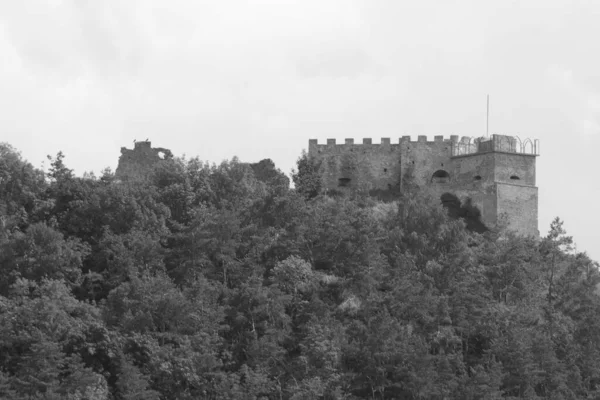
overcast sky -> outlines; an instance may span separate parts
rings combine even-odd
[[[403,135],[484,135],[487,93],[491,97],[490,132],[538,138],[542,142],[537,172],[539,191],[540,231],[545,234],[553,217],[560,216],[581,250],[587,250],[597,261],[600,257],[598,242],[600,223],[600,171],[595,163],[600,150],[600,0],[563,0],[516,1],[504,0],[262,0],[101,0],[0,0],[0,140],[10,143],[38,168],[47,154],[66,153],[65,163],[79,173],[116,167],[121,146],[133,147],[133,140],[151,139],[153,146],[170,148],[175,155],[196,156],[215,163],[236,155],[244,162],[270,158],[288,174],[309,138],[336,139],[372,137],[377,144],[382,136],[397,139]]]

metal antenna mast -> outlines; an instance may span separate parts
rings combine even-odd
[[[489,137],[489,93],[487,96],[487,105],[486,122],[486,137]]]

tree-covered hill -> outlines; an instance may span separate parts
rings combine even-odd
[[[333,196],[323,193],[307,159],[299,158],[295,189],[289,189],[289,179],[268,160],[251,165],[235,159],[213,166],[199,160],[175,158],[156,167],[149,182],[117,182],[109,169],[100,176],[75,177],[60,153],[52,159],[49,172],[36,169],[8,144],[0,144],[0,398],[9,399],[412,399],[600,399],[600,272],[598,264],[575,250],[558,217],[542,239],[520,237],[504,229],[478,233],[472,220],[448,212],[422,191],[412,190],[389,203],[359,193]]]

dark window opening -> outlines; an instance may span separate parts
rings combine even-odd
[[[338,181],[338,186],[341,187],[346,187],[350,185],[351,179],[349,178],[339,178]]]
[[[384,168],[384,173],[387,173],[388,171],[388,169],[386,168]]]
[[[415,161],[412,161],[412,164],[415,164]]]
[[[450,176],[448,172],[444,170],[436,170],[432,176],[431,181],[435,183],[446,183],[450,181]]]
[[[518,176],[514,175],[513,175],[509,178],[512,180],[520,180],[520,178]]]
[[[476,175],[474,178],[474,180],[480,180],[483,178],[479,175]]]
[[[441,167],[445,166],[443,165],[445,164],[441,163]]]

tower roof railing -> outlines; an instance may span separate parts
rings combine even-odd
[[[500,135],[495,134],[490,137],[466,138],[452,143],[452,157],[459,156],[482,153],[493,152],[500,152],[539,156],[540,145],[538,139],[532,139],[528,138],[522,139],[517,136]]]

